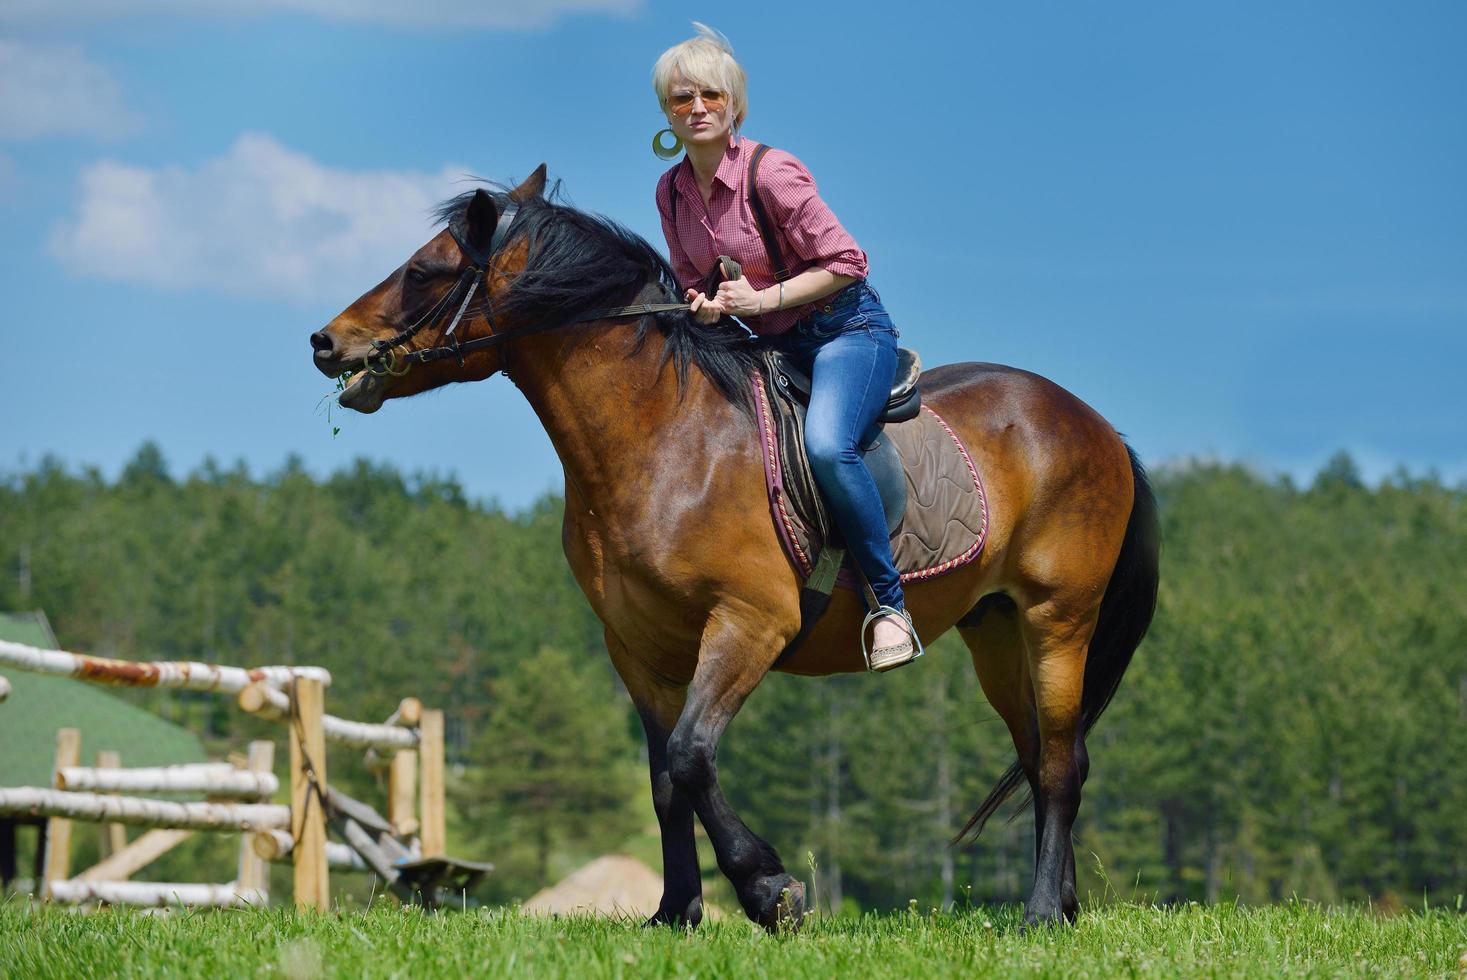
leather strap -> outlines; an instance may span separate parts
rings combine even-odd
[[[747,180],[750,205],[756,219],[760,235],[774,270],[774,277],[777,282],[784,282],[792,276],[786,263],[775,232],[761,196],[758,191],[757,178],[759,163],[771,147],[757,143],[750,160]]]
[[[647,303],[591,311],[571,321],[559,322],[554,321],[493,333],[467,341],[411,351],[397,359],[394,363],[408,365],[418,363],[427,363],[452,357],[462,361],[464,355],[480,350],[496,347],[518,338],[559,329],[580,323],[627,317],[639,317],[665,312],[686,311],[687,304],[679,302]]]

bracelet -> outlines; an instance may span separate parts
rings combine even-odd
[[[765,290],[758,290],[759,303],[758,307],[754,315],[756,316],[761,315],[764,301],[764,294]]]
[[[782,280],[779,284],[779,297],[778,304],[775,309],[776,311],[780,310],[784,307],[785,297],[785,285]]]

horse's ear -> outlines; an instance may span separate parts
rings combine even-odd
[[[466,243],[471,251],[487,256],[489,252],[498,220],[498,209],[491,195],[481,188],[476,191],[466,210],[465,219]]]
[[[543,162],[522,184],[509,193],[510,198],[518,202],[523,202],[538,197],[543,197],[547,179],[547,165]]]

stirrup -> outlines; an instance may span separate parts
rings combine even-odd
[[[871,650],[867,640],[867,632],[873,621],[884,616],[893,615],[900,617],[906,622],[908,635],[914,648],[913,656],[902,663],[886,669],[890,670],[910,663],[923,656],[925,650],[915,630],[910,614],[906,610],[878,604],[875,609],[868,612],[863,621],[861,632],[861,639],[863,658],[868,672],[876,672],[871,663]]]

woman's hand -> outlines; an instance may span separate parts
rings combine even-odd
[[[716,299],[710,299],[702,292],[692,289],[688,289],[685,294],[685,298],[689,303],[689,313],[700,323],[706,325],[712,325],[718,322],[727,312],[726,308]]]
[[[719,285],[716,300],[726,312],[739,316],[754,316],[765,312],[761,298],[761,291],[755,290],[745,277],[741,276],[737,279],[726,280]]]

